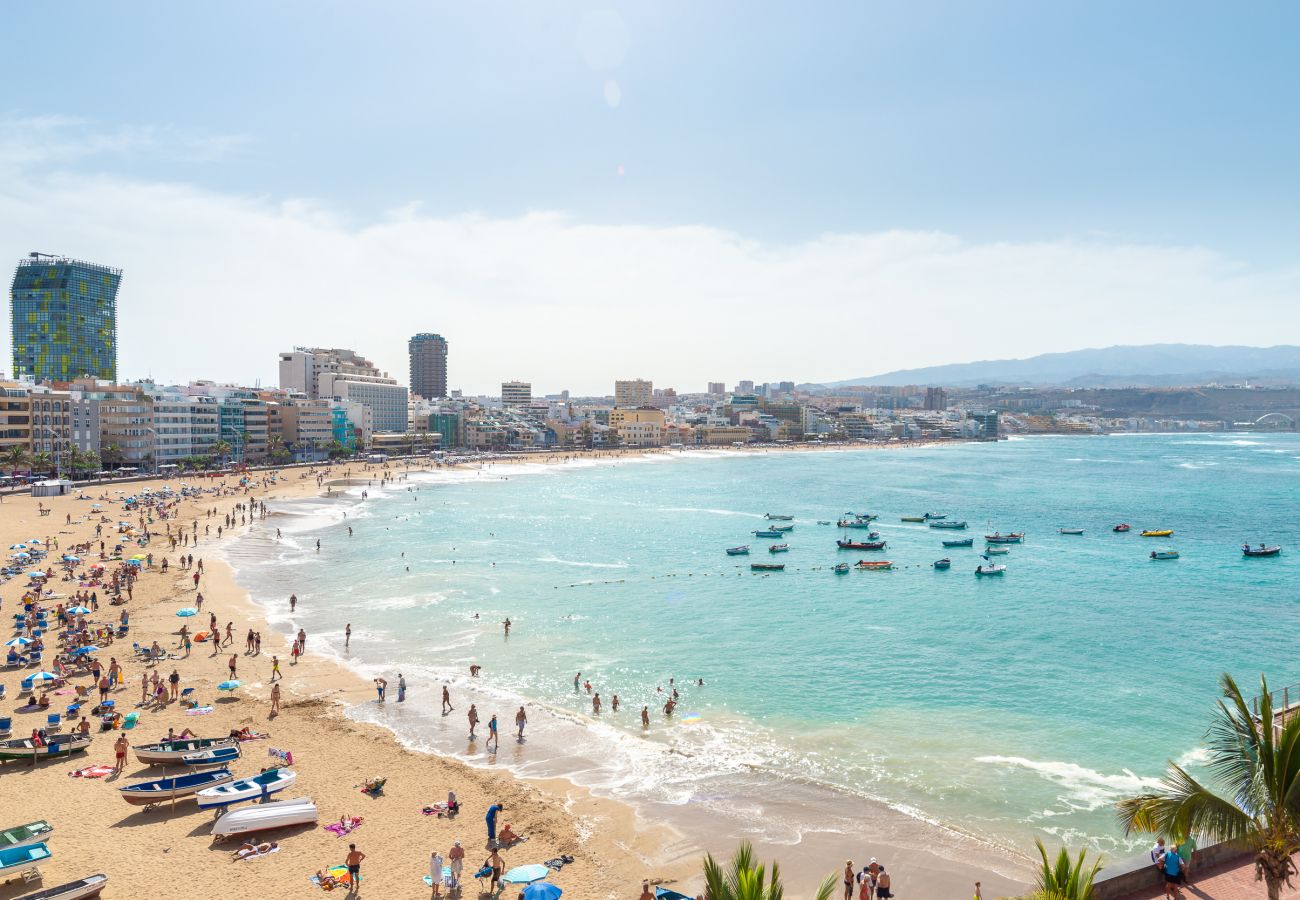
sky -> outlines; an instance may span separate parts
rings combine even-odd
[[[1121,344],[1171,342],[1276,345],[1300,334],[1300,68],[1300,5],[1284,2],[764,2],[510,3],[356,2],[70,3],[10,7],[0,71],[0,260],[39,250],[120,266],[119,377],[277,383],[277,353],[297,345],[352,347],[405,382],[407,337],[434,330],[450,341],[449,382],[469,393],[497,393],[501,380],[531,380],[536,392],[612,393],[614,378],[643,377],[688,392],[714,381],[831,381],[903,368]],[[0,370],[10,368],[9,329],[0,336]]]

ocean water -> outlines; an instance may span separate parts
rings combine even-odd
[[[540,776],[561,775],[620,798],[675,807],[704,804],[729,810],[739,827],[787,842],[863,797],[882,802],[918,822],[941,824],[1020,853],[1038,836],[1121,854],[1146,843],[1124,837],[1114,822],[1113,802],[1154,784],[1171,758],[1196,769],[1222,671],[1251,686],[1264,671],[1277,686],[1300,679],[1289,640],[1300,621],[1299,435],[1244,434],[1040,438],[890,451],[746,454],[709,452],[550,467],[510,465],[418,476],[360,500],[358,488],[340,499],[281,502],[269,523],[229,548],[229,559],[279,628],[306,627],[314,651],[334,652],[367,675],[403,673],[411,686],[410,703],[358,706],[355,717],[386,724],[415,746]],[[837,550],[837,528],[815,524],[849,511],[874,513],[888,548],[881,554]],[[797,516],[782,574],[750,574],[750,561],[767,561],[769,540],[753,538],[766,511]],[[1029,534],[1004,557],[1005,577],[975,578],[981,536],[992,528]],[[950,533],[899,520],[928,510],[967,520],[977,549],[941,549]],[[469,742],[463,715],[469,698],[502,721],[502,752]],[[888,558],[896,571],[831,573],[833,563]],[[1279,559],[1243,559],[1239,546],[1244,541],[1284,544]],[[578,670],[602,695],[605,713],[594,718],[587,693],[572,686]],[[660,712],[671,677],[683,694],[672,722]],[[528,742],[512,741],[514,711],[529,706]],[[457,712],[439,715],[439,691],[450,682]],[[1151,562],[1150,550],[1178,548],[1179,561]],[[1174,528],[1172,539],[1141,538],[1141,528]],[[727,557],[726,546],[752,544],[751,557]],[[640,728],[641,705],[651,708],[652,728]],[[954,561],[946,573],[929,565],[945,555]],[[778,817],[761,801],[786,798]],[[342,648],[346,623],[354,628],[350,653]],[[1084,527],[1083,536],[1059,535],[1059,527]],[[294,618],[287,611],[291,591],[301,599]],[[1119,521],[1134,525],[1130,534],[1111,533]]]

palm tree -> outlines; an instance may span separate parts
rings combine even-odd
[[[212,447],[212,451],[219,460],[225,460],[232,451],[231,444],[223,439],[219,439]]]
[[[1300,715],[1278,725],[1265,676],[1261,676],[1257,715],[1228,673],[1221,676],[1223,695],[1207,735],[1208,768],[1230,798],[1224,798],[1209,790],[1178,765],[1171,763],[1159,790],[1118,803],[1118,816],[1127,831],[1144,831],[1176,836],[1193,833],[1222,841],[1238,841],[1255,851],[1256,880],[1265,881],[1269,900],[1277,900],[1298,869],[1291,856],[1300,851]]]
[[[54,464],[54,460],[50,453],[42,451],[30,455],[30,464],[33,471],[39,471],[46,474]]]
[[[1054,861],[1049,859],[1048,852],[1041,840],[1036,838],[1035,842],[1042,859],[1042,864],[1038,877],[1038,889],[1032,896],[1036,900],[1090,900],[1094,895],[1093,882],[1101,862],[1095,858],[1090,868],[1085,868],[1086,850],[1081,850],[1076,860],[1072,860],[1067,850],[1061,846]]]
[[[121,464],[123,457],[121,449],[116,443],[111,443],[101,446],[100,456],[106,468],[115,467]]]
[[[778,863],[772,862],[770,881],[763,865],[756,862],[752,845],[747,840],[739,846],[725,870],[714,859],[711,854],[707,854],[704,861],[704,872],[706,884],[706,895],[712,900],[782,900],[784,893]],[[836,887],[836,877],[833,873],[823,881],[814,896],[814,900],[830,900]]]
[[[1,458],[4,466],[9,467],[11,475],[28,465],[30,458],[30,453],[26,447],[21,445],[13,445],[4,449]]]

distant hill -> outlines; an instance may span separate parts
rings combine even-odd
[[[1266,347],[1155,344],[1135,346],[1118,346],[1045,354],[1025,359],[989,360],[897,371],[828,383],[826,387],[911,384],[971,387],[979,384],[1082,387],[1160,387],[1237,382],[1247,378],[1300,384],[1300,346],[1283,345]]]

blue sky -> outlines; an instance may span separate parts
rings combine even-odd
[[[659,238],[690,228],[720,232],[771,262],[831,236],[940,235],[970,252],[1082,242],[1119,266],[1135,252],[1195,256],[1213,277],[1250,278],[1249,292],[1216,284],[1204,306],[1292,301],[1300,230],[1300,53],[1300,5],[1280,3],[683,3],[135,3],[125,6],[89,2],[7,9],[10,40],[0,64],[0,133],[11,176],[30,189],[10,188],[12,221],[0,231],[0,252],[15,256],[38,246],[94,258],[117,253],[142,306],[166,301],[121,233],[129,225],[110,210],[77,209],[77,223],[23,209],[50,185],[184,192],[208,211],[181,222],[210,221],[214,205],[254,206],[353,237],[371,230],[368,254],[382,246],[372,229],[394,221],[519,223],[531,213],[558,214],[569,228],[649,229]],[[848,377],[868,372],[823,365],[824,347],[791,359],[790,372],[743,371],[740,354],[710,374],[681,363],[666,367],[671,379]],[[1072,310],[1063,304],[1059,316],[1019,330],[997,353],[1019,356],[1113,339],[1109,333],[1060,338]],[[468,275],[445,293],[482,308],[501,301],[493,272],[476,285]],[[1129,342],[1214,339],[1217,326],[1208,316],[1167,333],[1133,333]],[[472,389],[555,364],[525,355],[517,372],[465,370]],[[982,355],[941,343],[908,354],[901,362],[947,362]],[[728,322],[736,310],[690,277],[673,281]],[[585,275],[580,251],[564,272],[534,273],[513,287],[528,288]],[[859,285],[862,302],[906,300],[888,277]],[[455,319],[461,343],[491,322]],[[630,274],[602,285],[611,298],[633,287]],[[646,348],[640,369],[665,365],[661,348]],[[401,366],[394,339],[371,353]],[[166,377],[184,377],[164,349],[157,347]],[[1267,343],[1273,331],[1263,328],[1238,340]],[[265,375],[275,369],[250,357],[246,363]],[[769,349],[756,337],[754,367]],[[1162,273],[1146,267],[1143,286]],[[989,282],[992,297],[1009,285]]]

